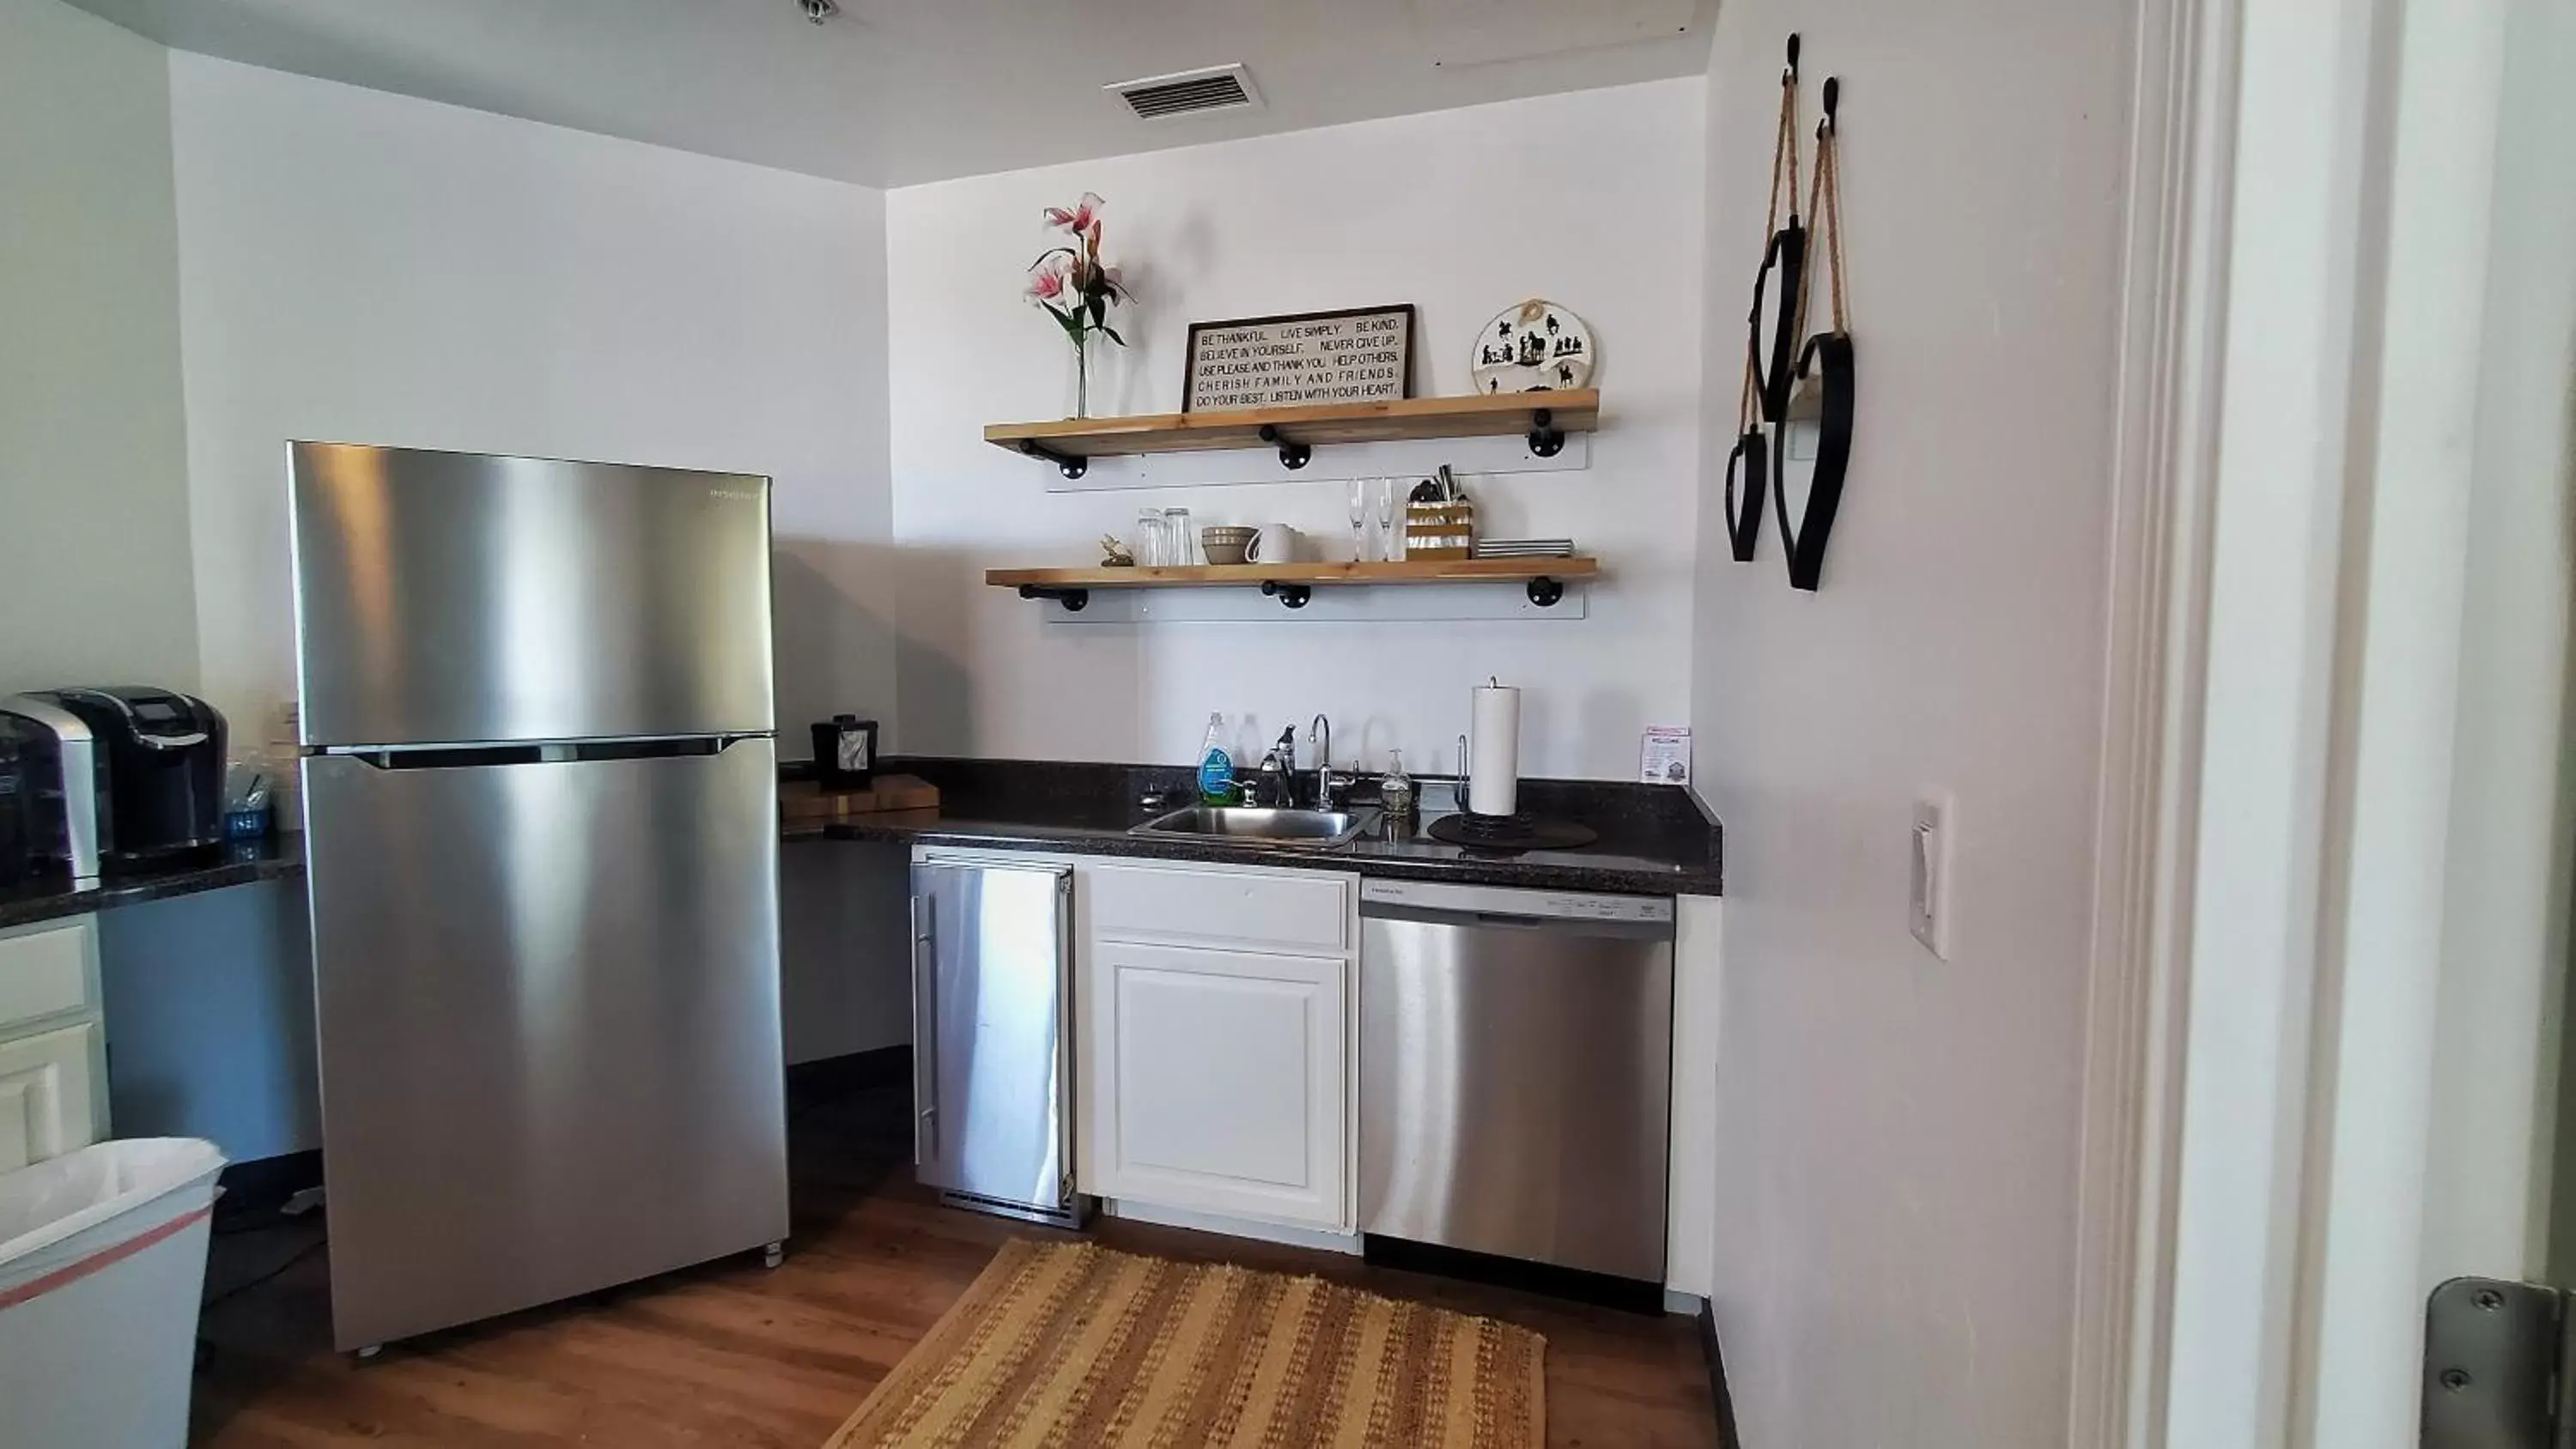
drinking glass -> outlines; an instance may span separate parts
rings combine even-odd
[[[1378,479],[1377,506],[1381,558],[1385,561],[1397,561],[1402,557],[1401,536],[1396,530],[1400,480],[1393,478]]]
[[[1138,515],[1135,545],[1136,563],[1146,567],[1163,567],[1169,562],[1165,543],[1166,521],[1160,509],[1147,509]]]
[[[1171,556],[1169,562],[1174,566],[1185,567],[1194,566],[1201,561],[1190,509],[1183,507],[1172,507],[1165,510],[1166,523],[1169,530],[1168,550]]]
[[[1369,491],[1371,479],[1355,479],[1350,482],[1348,517],[1354,541],[1354,562],[1368,562],[1365,531],[1369,507]]]

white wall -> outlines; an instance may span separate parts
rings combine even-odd
[[[186,386],[185,484],[169,490],[193,521],[194,596],[185,521],[177,540],[178,623],[164,634],[245,741],[261,741],[293,684],[293,622],[285,511],[284,442],[321,438],[762,472],[776,478],[779,715],[784,755],[806,754],[805,723],[843,709],[892,718],[894,681],[884,448],[883,203],[881,192],[212,60],[140,47],[168,97],[160,144],[176,141],[176,286],[164,285],[174,421],[181,364]],[[261,892],[230,892],[121,917],[105,935],[119,1122],[214,1134],[238,1157],[316,1146],[309,1047],[270,1006],[310,997],[302,933],[259,929]],[[901,1041],[906,1022],[884,1003],[905,988],[899,932],[871,957],[849,902],[801,874],[787,881],[787,971],[794,1043],[804,1057]],[[224,1050],[208,1056],[204,1022],[225,1020]]]
[[[1643,726],[1681,723],[1689,708],[1691,571],[1700,399],[1702,83],[1687,78],[901,189],[887,195],[895,531],[909,553],[903,611],[901,750],[920,753],[1183,762],[1194,757],[1209,713],[1227,714],[1238,746],[1256,746],[1321,710],[1333,716],[1338,759],[1402,747],[1414,768],[1451,765],[1471,686],[1494,674],[1526,688],[1522,767],[1527,774],[1630,778]],[[1130,533],[1140,505],[1187,505],[1198,524],[1285,520],[1348,552],[1344,484],[1323,482],[1049,495],[1045,468],[982,443],[983,425],[1070,412],[1070,352],[1052,322],[1020,298],[1024,269],[1047,243],[1038,212],[1091,189],[1108,198],[1106,256],[1125,266],[1142,302],[1113,321],[1135,346],[1093,383],[1094,412],[1176,411],[1190,321],[1395,302],[1417,303],[1416,392],[1466,393],[1471,337],[1496,310],[1539,294],[1584,315],[1600,341],[1605,417],[1589,470],[1468,480],[1491,534],[1572,536],[1609,570],[1582,622],[1170,624],[1046,628],[1038,607],[980,583],[986,566],[1097,562],[1096,537]]]
[[[284,442],[313,438],[749,471],[776,478],[780,707],[785,755],[803,757],[803,725],[838,709],[892,715],[890,596],[880,556],[891,522],[884,472],[883,194],[862,188],[324,82],[186,53],[170,54],[197,606],[206,692],[235,719],[266,722],[293,687],[291,582],[285,526]]]
[[[187,689],[197,678],[179,350],[169,88],[160,46],[53,0],[0,0],[0,510],[0,694],[57,684],[149,682]]]
[[[1708,344],[1706,497],[1719,487],[1742,358],[1740,318],[1759,256],[1784,37],[1804,32],[1809,135],[1825,75],[1843,77],[1845,223],[1860,394],[1854,463],[1818,594],[1789,589],[1775,531],[1752,564],[1732,563],[1717,507],[1702,510],[1694,674],[1699,786],[1728,826],[1713,1303],[1747,1444],[1975,1449],[2065,1442],[2092,827],[2103,680],[2104,592],[2131,12],[2124,0],[1971,0],[1949,5],[1730,0],[1714,34],[1710,91]],[[1954,955],[1935,961],[1907,933],[1909,811],[1919,791],[1955,791]]]

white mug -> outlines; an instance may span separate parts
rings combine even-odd
[[[1246,548],[1246,562],[1275,564],[1294,562],[1298,536],[1296,531],[1285,524],[1273,523],[1261,526]]]

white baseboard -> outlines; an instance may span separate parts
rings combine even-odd
[[[1362,1239],[1357,1233],[1347,1234],[1125,1200],[1103,1199],[1100,1207],[1104,1216],[1355,1256],[1362,1252]]]
[[[1696,1318],[1706,1305],[1706,1299],[1699,1295],[1668,1288],[1664,1291],[1664,1306],[1667,1314],[1675,1314]]]

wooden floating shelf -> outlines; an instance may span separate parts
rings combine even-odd
[[[1286,468],[1303,468],[1314,445],[1526,434],[1534,454],[1553,457],[1569,433],[1594,431],[1598,424],[1599,392],[1589,388],[1536,393],[1483,394],[1364,403],[1249,409],[988,425],[986,442],[1055,463],[1070,477],[1081,477],[1089,459],[1143,454],[1276,447]]]
[[[1547,608],[1563,597],[1564,583],[1598,576],[1598,559],[1576,557],[1221,565],[1177,567],[1102,567],[987,570],[985,581],[989,586],[1018,588],[1023,598],[1052,599],[1078,613],[1093,589],[1179,588],[1256,585],[1291,609],[1304,607],[1314,587],[1490,583],[1520,583],[1535,603]]]

